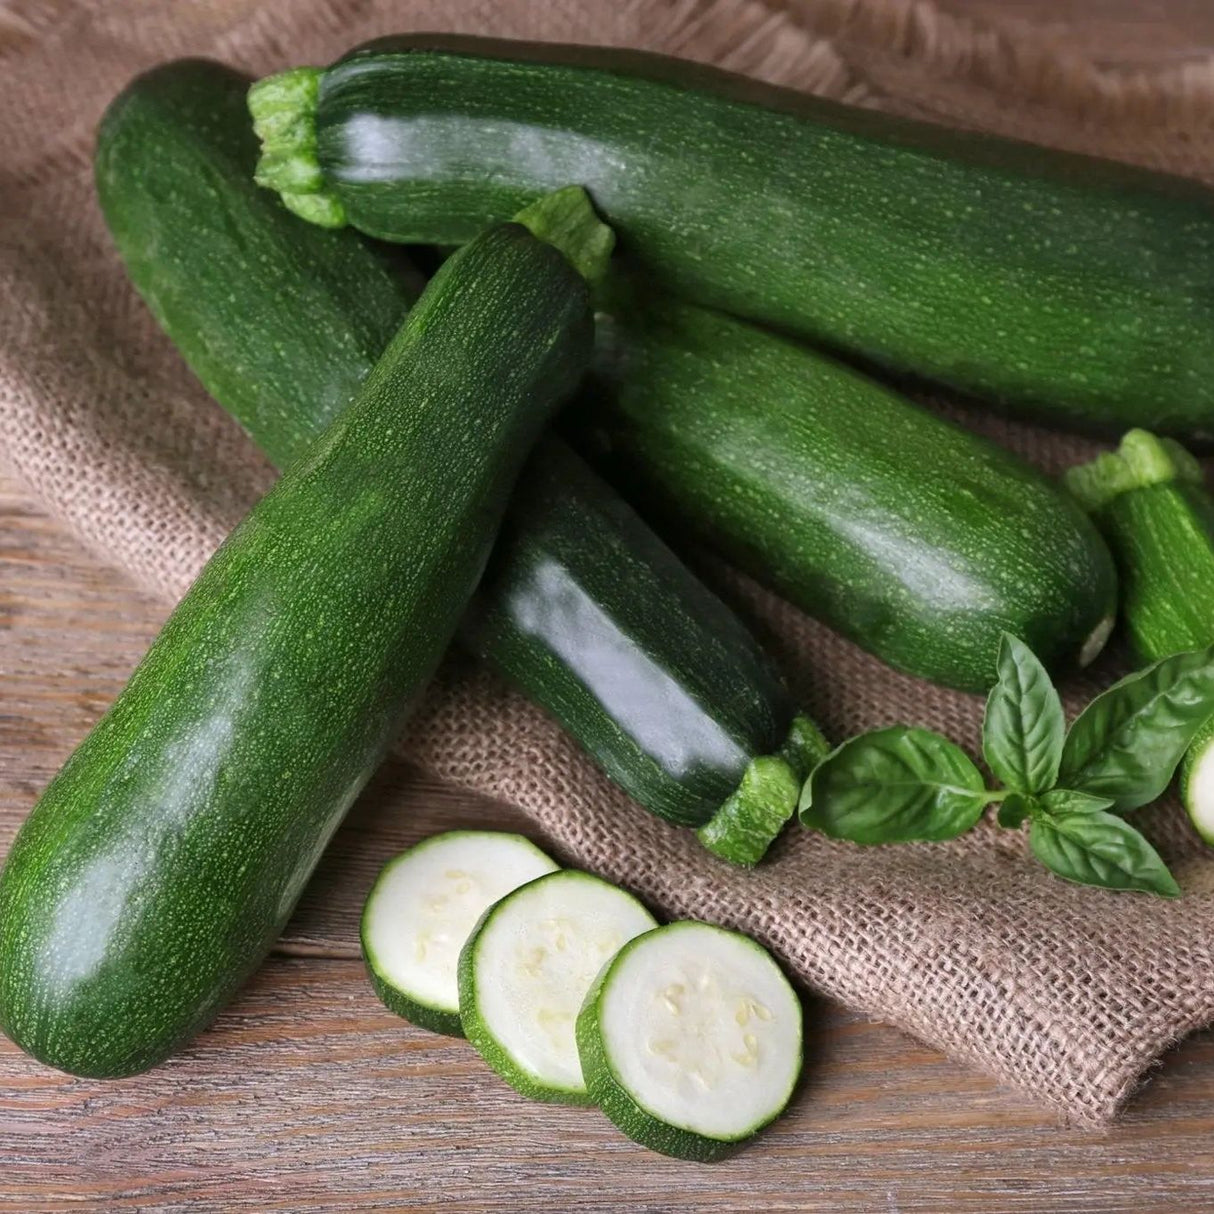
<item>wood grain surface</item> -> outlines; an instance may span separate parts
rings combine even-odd
[[[835,1006],[807,996],[810,1045],[807,1078],[790,1114],[753,1147],[712,1168],[662,1159],[629,1144],[594,1111],[529,1105],[489,1073],[466,1044],[414,1030],[379,1007],[357,961],[357,915],[370,879],[384,859],[441,824],[524,825],[510,808],[458,795],[400,764],[388,764],[356,807],[322,865],[277,952],[215,1026],[186,1053],[149,1075],[110,1084],[72,1079],[43,1068],[0,1039],[0,1210],[343,1210],[347,1209],[566,1210],[1030,1211],[1137,1212],[1214,1208],[1214,1032],[1185,1040],[1163,1063],[1117,1127],[1104,1136],[1070,1131],[1019,1098],[885,1026],[864,1023]],[[42,787],[119,689],[165,612],[84,551],[9,477],[0,480],[0,854]],[[945,0],[941,6],[1001,22],[1032,22],[1112,63],[1175,61],[1214,49],[1214,7],[1206,0]]]

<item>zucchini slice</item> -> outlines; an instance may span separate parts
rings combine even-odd
[[[655,920],[635,897],[599,878],[581,871],[563,870],[539,878],[505,896],[485,913],[461,952],[458,970],[460,1012],[464,1033],[494,1070],[523,1095],[539,1101],[581,1104],[591,1103],[581,1071],[574,1025],[585,995],[602,967],[626,942],[656,926]]]
[[[371,982],[387,1008],[423,1028],[452,1035],[462,1035],[459,1011],[457,964],[461,948],[485,910],[512,889],[559,869],[557,864],[524,836],[506,832],[455,830],[430,837],[386,863],[366,900],[361,922],[361,944]]]
[[[682,921],[652,930],[626,944],[603,970],[588,995],[575,1027],[580,1059],[590,1095],[610,1120],[630,1138],[656,1151],[681,1159],[714,1161],[773,1121],[787,1107],[802,1068],[802,1009],[798,997],[775,961],[759,944],[744,935],[696,921]]]

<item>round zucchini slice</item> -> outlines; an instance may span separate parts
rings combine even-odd
[[[699,922],[683,920],[651,931],[625,945],[596,980],[579,1015],[576,1032],[581,1063],[590,1095],[610,1120],[630,1138],[656,1151],[681,1159],[715,1161],[775,1119],[788,1104],[802,1067],[802,1011],[800,1001],[776,962],[759,944],[744,935]]]
[[[459,1008],[457,966],[460,950],[486,908],[517,887],[559,869],[556,863],[522,835],[504,832],[457,830],[432,836],[389,861],[379,875],[367,899],[361,922],[361,945],[372,983],[385,1006],[413,1023],[436,1032],[462,1036]]]
[[[591,1104],[582,1075],[575,1035],[576,1018],[587,991],[606,962],[629,940],[655,927],[655,920],[635,897],[603,880],[581,871],[562,870],[520,887],[487,910],[465,945],[459,960],[460,1011],[464,1032],[491,1067],[520,1093],[537,1101]]]

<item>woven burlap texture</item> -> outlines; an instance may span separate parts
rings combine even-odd
[[[208,54],[260,73],[301,62],[325,62],[363,38],[410,29],[437,29],[644,47],[698,59],[853,101],[1208,175],[1214,98],[1207,64],[1150,76],[1119,75],[939,13],[925,3],[648,0],[627,3],[509,0],[299,0],[289,5],[252,0],[107,0],[106,4],[18,1],[0,19],[0,49],[7,86],[0,118],[0,284],[0,414],[7,457],[26,483],[94,549],[168,600],[180,595],[212,549],[272,479],[267,465],[192,379],[125,281],[94,202],[89,168],[93,133],[104,105],[137,70],[181,54]],[[1173,805],[1152,811],[1149,827],[1186,889],[1179,903],[1078,888],[1049,877],[1027,854],[1022,836],[983,827],[958,844],[860,850],[792,829],[759,871],[742,874],[704,856],[689,833],[671,829],[635,807],[542,715],[485,676],[451,662],[408,736],[407,754],[456,783],[520,805],[567,860],[629,885],[670,916],[697,916],[737,926],[763,939],[808,986],[900,1027],[1046,1102],[1077,1123],[1106,1123],[1163,1048],[1214,1015],[1214,871]],[[937,727],[975,748],[981,703],[898,676],[746,582],[724,575],[725,590],[764,632],[809,708],[834,738],[897,720]],[[972,415],[966,420],[1054,471],[1088,452],[1087,444]]]

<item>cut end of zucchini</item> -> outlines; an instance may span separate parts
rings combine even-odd
[[[461,1036],[457,971],[459,953],[483,912],[511,890],[559,868],[554,861],[523,836],[506,832],[453,831],[433,836],[391,860],[380,873],[365,904],[361,925],[362,950],[373,986],[385,1005],[403,1018],[432,1031]]]
[[[800,1074],[802,1062],[802,1011],[799,999],[771,955],[747,936],[690,920],[655,929],[626,944],[595,982],[578,1017],[577,1036],[581,1060],[591,1096],[612,1122],[635,1141],[664,1154],[699,1161],[717,1160],[776,1118],[788,1104]]]
[[[604,280],[615,242],[614,231],[600,220],[586,191],[581,186],[571,185],[546,195],[514,215],[514,222],[526,227],[534,236],[558,249],[591,286],[597,286]]]
[[[589,873],[565,870],[538,879],[512,892],[488,910],[465,945],[459,960],[459,1005],[465,1034],[494,1070],[524,1096],[540,1101],[589,1104],[575,1039],[575,1021],[587,991],[603,967],[627,941],[655,927],[655,921],[638,899]]]
[[[346,218],[343,206],[336,196],[324,189],[324,180],[317,154],[315,120],[321,74],[319,69],[305,67],[290,70],[264,79],[250,87],[247,104],[263,149],[254,173],[257,184],[279,193],[288,209],[307,221],[329,228],[345,226]]]
[[[1065,476],[1066,487],[1084,509],[1096,514],[1122,493],[1159,484],[1178,482],[1201,486],[1203,474],[1199,463],[1186,449],[1172,439],[1158,437],[1143,429],[1133,429],[1124,434],[1117,452],[1104,453],[1089,463],[1070,469]]]
[[[1202,839],[1208,844],[1214,845],[1214,718],[1201,729],[1190,747],[1183,762],[1180,781],[1182,801],[1195,828]]]
[[[1102,652],[1112,633],[1116,620],[1115,613],[1109,613],[1100,620],[1087,636],[1080,648],[1077,658],[1077,663],[1080,668],[1088,666]]]

